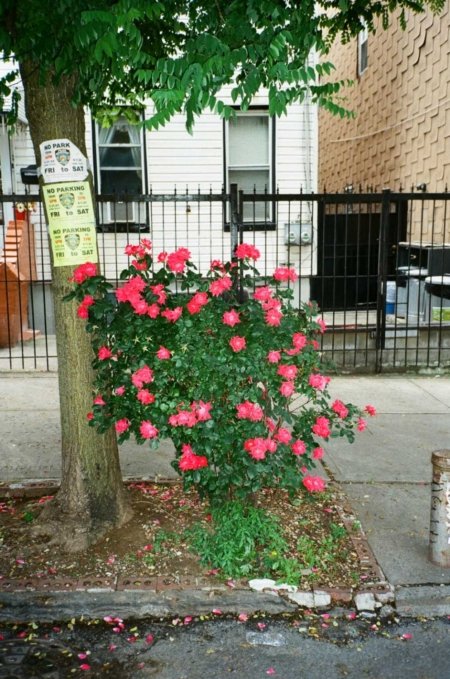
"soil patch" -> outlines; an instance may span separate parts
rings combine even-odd
[[[128,486],[134,512],[133,519],[121,528],[111,531],[96,545],[86,551],[75,555],[61,552],[32,537],[32,529],[44,505],[52,500],[52,496],[44,496],[31,499],[10,499],[0,502],[0,578],[8,579],[43,578],[117,578],[126,576],[136,578],[162,578],[165,584],[176,584],[186,580],[206,577],[216,580],[227,580],[227,575],[210,564],[202,564],[198,556],[192,552],[187,532],[198,522],[207,529],[212,527],[208,504],[199,500],[195,492],[184,492],[180,483],[167,484],[147,482],[136,482]],[[280,519],[280,528],[288,545],[288,551],[285,556],[298,562],[300,574],[297,582],[290,582],[304,587],[357,587],[368,578],[367,571],[362,567],[354,538],[362,539],[358,523],[351,524],[343,519],[342,505],[345,500],[338,489],[332,487],[324,493],[314,495],[301,492],[292,501],[285,492],[277,490],[264,490],[257,494],[255,502]],[[276,554],[272,561],[259,566],[259,573],[251,572],[251,576],[278,578]]]

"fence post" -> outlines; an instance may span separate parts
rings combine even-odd
[[[238,244],[239,240],[239,218],[238,195],[238,184],[230,184],[230,232],[231,258],[235,257],[234,256],[235,250]]]
[[[450,450],[439,450],[432,453],[432,475],[431,498],[430,532],[429,541],[429,557],[430,561],[442,567],[450,568]]]
[[[388,188],[382,190],[382,199],[379,238],[378,257],[377,299],[376,324],[376,346],[375,369],[378,374],[382,369],[382,351],[385,346],[386,318],[385,308],[387,273],[387,254],[390,212],[391,192]]]

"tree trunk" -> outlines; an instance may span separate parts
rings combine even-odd
[[[75,268],[70,266],[54,267],[52,262],[53,297],[55,313],[62,437],[62,477],[60,489],[41,517],[42,532],[50,527],[53,537],[65,550],[78,551],[95,542],[110,528],[119,526],[132,517],[121,475],[116,436],[112,429],[102,436],[88,426],[87,413],[92,409],[92,389],[94,373],[91,363],[93,356],[90,340],[83,321],[76,316],[77,302],[63,302],[62,298],[72,287],[68,281]],[[39,144],[46,140],[66,137],[86,155],[85,140],[85,122],[83,108],[71,105],[73,79],[66,78],[56,85],[50,82],[43,84],[39,81],[39,65],[23,62],[20,67],[25,93],[25,105],[37,162],[40,165]]]

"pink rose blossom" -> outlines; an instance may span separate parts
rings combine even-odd
[[[120,386],[115,389],[114,392],[117,396],[122,396],[125,392],[125,388],[124,386]]]
[[[161,345],[159,349],[156,353],[157,358],[161,360],[167,360],[171,358],[171,352],[166,348]]]
[[[306,451],[306,445],[304,441],[300,440],[296,440],[291,446],[291,451],[292,449],[293,454],[298,456],[303,455]]]
[[[274,435],[274,438],[280,443],[286,444],[289,443],[292,438],[290,431],[285,428],[279,428],[278,432]]]
[[[167,258],[167,265],[170,270],[175,273],[183,273],[185,269],[186,263],[191,257],[190,251],[185,248],[180,248],[174,252],[169,254]]]
[[[131,262],[131,266],[132,266],[138,271],[144,271],[148,269],[148,265],[146,261],[144,260],[138,261],[140,260],[134,260]]]
[[[281,359],[281,353],[282,352],[273,350],[268,352],[267,359],[269,363],[278,363]]]
[[[160,308],[158,304],[154,303],[150,305],[148,305],[147,310],[146,312],[149,317],[153,319],[157,318],[160,313]]]
[[[279,389],[280,393],[285,397],[289,397],[293,394],[295,389],[295,385],[292,381],[287,381],[282,383]]]
[[[115,422],[115,429],[118,434],[121,434],[125,432],[130,427],[131,423],[128,418],[123,418]]]
[[[324,449],[321,447],[316,447],[312,452],[312,458],[315,459],[319,460],[323,458],[324,454]]]
[[[283,314],[278,310],[274,308],[275,309],[269,309],[265,314],[265,320],[266,324],[273,327],[278,326],[281,324],[281,320],[283,316]]]
[[[177,307],[174,309],[166,309],[165,311],[161,312],[161,315],[169,321],[174,323],[179,319],[182,314],[182,307]]]
[[[195,314],[200,312],[203,307],[209,302],[209,298],[207,292],[196,292],[193,296],[189,301],[186,306],[190,314]]]
[[[219,296],[225,292],[231,289],[232,285],[232,279],[227,275],[225,275],[212,281],[209,287],[209,290],[212,296]]]
[[[257,248],[250,244],[243,243],[238,245],[235,251],[236,257],[239,259],[251,258],[249,259],[257,260],[260,256],[260,252]]]
[[[85,295],[82,301],[77,310],[77,316],[80,318],[87,319],[89,315],[88,308],[93,305],[95,301],[92,295]]]
[[[78,284],[83,283],[86,279],[97,275],[97,264],[89,262],[85,262],[77,267],[74,271],[71,279],[69,280]]]
[[[234,336],[230,339],[229,344],[230,346],[234,352],[238,352],[242,350],[246,347],[246,339],[243,337],[238,336]]]
[[[298,368],[294,365],[289,365],[283,364],[285,365],[280,365],[277,371],[277,374],[283,377],[288,380],[294,380],[296,377],[298,372]]]
[[[191,408],[192,412],[194,412],[198,422],[206,421],[211,419],[210,411],[212,406],[212,402],[203,402],[201,399],[200,401],[191,403]]]
[[[142,421],[140,428],[140,433],[143,438],[148,439],[156,438],[158,435],[158,429],[149,421]]]
[[[179,467],[181,471],[185,471],[196,470],[208,466],[208,459],[204,456],[197,455],[189,445],[186,444],[182,446],[182,454],[179,461]]]
[[[234,310],[231,310],[223,313],[222,319],[223,323],[231,327],[233,327],[236,325],[240,323],[240,318],[239,313]]]
[[[308,382],[310,386],[320,391],[324,390],[331,380],[331,378],[329,377],[318,374],[311,374]]]
[[[163,251],[159,253],[157,257],[157,261],[160,263],[165,263],[167,259],[168,255],[169,254],[165,251]]]
[[[212,260],[210,264],[210,270],[219,269],[220,271],[224,271],[224,267],[225,268],[223,263],[221,260],[215,259],[216,260]]]
[[[82,304],[80,304],[77,309],[77,316],[82,319],[88,319],[89,315],[88,308]]]
[[[359,418],[357,424],[357,430],[361,432],[365,430],[367,426],[367,422],[362,418]]]
[[[91,411],[86,414],[86,417],[89,422],[90,421],[94,419],[94,413]]]
[[[325,320],[322,318],[320,317],[316,319],[316,323],[320,326],[320,331],[322,335],[325,331],[327,327]]]
[[[262,408],[257,404],[247,401],[236,405],[238,419],[247,419],[254,422],[259,421],[263,419],[264,415]]]
[[[345,405],[341,400],[337,399],[336,399],[331,406],[333,411],[342,419],[344,419],[348,416],[349,412],[348,408]]]
[[[312,428],[313,433],[322,438],[327,438],[331,435],[330,422],[326,417],[319,416],[316,421]]]
[[[273,278],[277,281],[281,282],[288,281],[294,282],[298,279],[298,275],[293,268],[283,267],[278,267],[273,274]]]
[[[326,485],[324,479],[318,476],[307,475],[303,478],[302,482],[306,489],[310,492],[322,492],[325,488]]]
[[[255,292],[253,294],[253,298],[258,302],[268,302],[271,298],[272,300],[272,290],[266,285],[265,285],[260,288],[256,288]]]
[[[267,440],[259,437],[258,438],[248,439],[244,442],[244,449],[253,459],[258,460],[264,460],[267,450]]]
[[[154,378],[153,372],[146,364],[144,366],[135,371],[132,375],[131,380],[134,386],[139,389],[143,387],[144,384],[152,382]]]
[[[157,298],[157,302],[159,305],[163,305],[166,303],[167,299],[167,293],[164,288],[164,284],[156,284],[149,287],[152,292]]]
[[[104,346],[102,346],[98,351],[97,355],[99,360],[106,360],[112,357],[112,352],[108,347]]]
[[[177,414],[174,414],[169,417],[169,424],[172,426],[179,426],[194,427],[198,421],[195,413],[191,411],[180,410]]]
[[[155,396],[146,389],[140,389],[137,394],[137,398],[142,404],[147,405],[152,404],[155,400]]]
[[[375,416],[376,414],[376,410],[374,406],[372,405],[366,405],[364,411],[371,416]]]
[[[307,342],[307,338],[304,334],[299,332],[300,333],[294,333],[292,339],[293,344],[295,348],[303,349],[306,346]]]
[[[94,405],[99,405],[101,406],[106,405],[106,404],[102,396],[100,394],[95,397],[94,402],[93,400]]]
[[[272,292],[268,286],[264,286],[256,289],[253,295],[254,299],[261,302],[265,302],[269,301],[272,297]]]

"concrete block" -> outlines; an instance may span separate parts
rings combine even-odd
[[[376,603],[374,593],[363,592],[356,594],[355,599],[355,604],[358,611],[375,611],[376,607]]]

